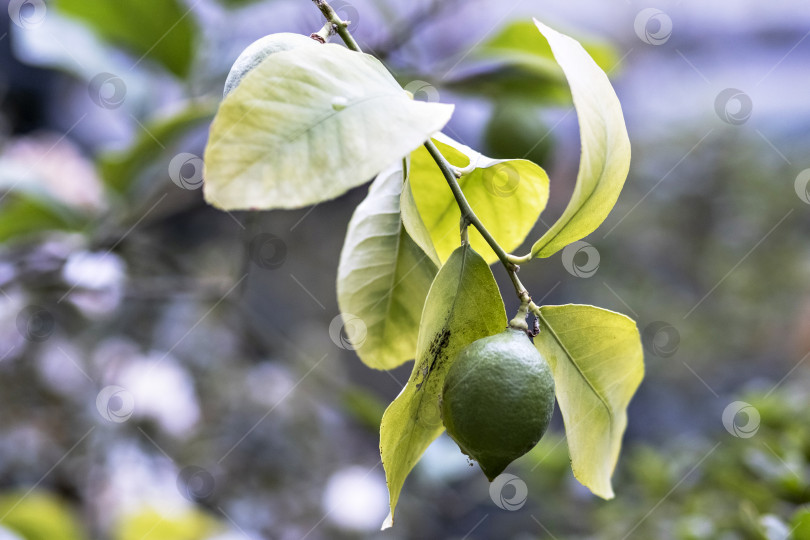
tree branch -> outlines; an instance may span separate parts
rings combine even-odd
[[[533,312],[538,312],[528,292],[520,281],[517,275],[519,267],[516,261],[524,262],[527,257],[516,257],[507,253],[498,243],[477,216],[469,204],[458,182],[456,173],[457,169],[449,163],[432,141],[428,139],[424,145],[442,172],[452,192],[461,212],[463,221],[474,226],[495,253],[507,271],[514,286],[518,297],[522,303],[528,303]],[[349,48],[358,52],[362,52],[359,46],[352,36],[348,29],[348,23],[340,18],[326,0],[313,0],[316,6],[320,9],[326,20],[334,25],[335,30]],[[462,227],[462,239],[466,236],[466,227]]]
[[[343,21],[329,4],[324,0],[313,0],[314,4],[318,7],[328,22],[329,22],[333,25],[336,32],[342,39],[348,48],[358,52],[362,52],[359,46],[348,30],[348,25],[350,21]]]

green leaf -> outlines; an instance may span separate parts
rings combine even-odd
[[[520,58],[525,65],[535,64],[538,71],[545,71],[551,78],[556,78],[561,82],[565,81],[557,63],[551,46],[537,34],[537,26],[531,22],[519,20],[504,27],[496,36],[484,43],[477,52],[480,56]],[[602,41],[581,39],[580,43],[588,54],[601,69],[606,70],[614,66],[618,60],[616,52],[614,48]]]
[[[400,202],[401,217],[405,228],[410,236],[416,243],[430,258],[437,267],[441,267],[441,262],[439,258],[429,232],[422,219],[415,202],[409,178],[406,178],[402,191]]]
[[[513,63],[513,59],[509,58],[465,69],[449,80],[444,82],[443,86],[457,93],[472,96],[479,96],[496,101],[504,99],[516,99],[546,106],[557,106],[569,104],[571,100],[570,93],[563,79],[561,80],[544,71],[537,71],[535,68]]]
[[[457,91],[482,95],[501,100],[505,98],[531,100],[535,103],[551,103],[555,104],[570,103],[571,96],[562,71],[556,61],[549,45],[537,32],[537,27],[530,21],[519,20],[505,26],[498,34],[475,49],[473,57],[479,60],[445,85]],[[614,48],[603,41],[588,39],[579,41],[602,70],[612,69],[618,63],[618,56]]]
[[[17,169],[14,163],[2,161],[0,165],[0,244],[14,240],[26,240],[28,236],[47,231],[61,230],[68,231],[81,230],[92,219],[85,209],[71,206],[50,192],[43,181],[30,171]]]
[[[64,13],[84,21],[89,25],[104,39],[129,50],[140,59],[147,58],[159,62],[170,71],[180,77],[184,77],[188,74],[193,57],[196,28],[190,9],[178,0],[149,0],[127,1],[93,0],[58,0],[57,8]]]
[[[99,163],[100,172],[105,184],[114,191],[122,193],[134,184],[146,166],[166,152],[166,148],[183,136],[191,129],[214,115],[217,106],[211,102],[195,102],[171,115],[154,119],[146,124],[139,137],[127,149],[108,153],[101,156]]]
[[[2,527],[18,533],[27,540],[81,540],[87,538],[73,508],[64,500],[45,491],[37,490],[29,493],[19,492],[4,493],[0,498],[0,516],[2,516]]]
[[[380,428],[380,449],[389,491],[391,513],[382,528],[392,526],[394,512],[405,479],[432,441],[438,437],[444,429],[440,415],[440,395],[446,374],[461,349],[476,340],[503,331],[507,323],[504,307],[497,285],[487,264],[468,244],[456,249],[436,276],[425,303],[418,339],[416,361],[410,378],[403,390],[385,411]]]
[[[800,539],[805,539],[810,538],[810,507],[806,507],[802,508],[799,508],[793,516],[791,520],[791,527],[795,538]]]
[[[528,160],[493,160],[439,133],[434,141],[441,152],[453,165],[464,168],[465,172],[458,181],[471,207],[498,243],[508,252],[518,247],[530,232],[547,202],[549,185],[548,176],[542,168]],[[440,260],[445,261],[460,242],[459,229],[461,214],[454,197],[442,173],[426,149],[421,147],[412,153],[409,183],[419,215],[430,233],[431,239]],[[471,226],[469,232],[471,246],[490,264],[497,260],[497,256],[477,231]],[[404,215],[407,228],[411,229],[410,216]]]
[[[345,321],[358,319],[364,323],[366,331],[349,337],[360,359],[368,366],[377,369],[392,369],[415,357],[419,324],[426,296],[438,269],[436,265],[410,237],[402,224],[400,216],[400,197],[406,175],[401,161],[383,172],[372,183],[367,196],[356,209],[350,222],[339,262],[337,282],[338,302]]]
[[[346,412],[371,433],[378,433],[381,420],[386,407],[386,403],[379,396],[363,387],[359,386],[354,386],[345,390],[340,397],[341,408]]]
[[[206,513],[193,507],[187,509],[168,511],[151,507],[144,507],[136,511],[126,514],[117,522],[112,536],[114,540],[187,540],[214,537],[225,529],[222,524]]]
[[[630,161],[630,145],[619,101],[607,77],[578,42],[547,27],[535,19],[536,26],[546,38],[569,83],[579,121],[581,144],[580,166],[575,187],[570,202],[560,218],[533,246],[531,252],[534,257],[548,257],[569,244],[590,234],[604,221],[616,202],[628,173]]]
[[[13,240],[24,240],[27,236],[47,231],[61,230],[68,231],[80,230],[86,225],[87,217],[79,214],[74,210],[61,204],[54,200],[42,197],[34,197],[19,193],[5,194],[5,199],[0,207],[0,244]]]
[[[413,101],[377,59],[333,44],[321,46],[300,48],[271,55],[244,78],[236,89],[224,99],[213,123],[205,158],[206,167],[205,196],[210,203],[224,209],[263,209],[300,207],[334,198],[372,178],[390,164],[404,157],[445,125],[452,113],[452,105]]]
[[[572,466],[575,477],[595,494],[606,499],[613,498],[611,476],[617,462],[627,421],[626,409],[644,375],[643,354],[639,332],[633,320],[621,314],[587,305],[541,306],[540,333],[534,340],[538,350],[549,362],[555,379],[556,395],[564,420]]]

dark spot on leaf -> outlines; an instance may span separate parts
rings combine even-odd
[[[420,368],[422,375],[421,382],[416,384],[416,389],[420,390],[422,386],[427,379],[429,375],[446,357],[446,349],[449,343],[451,333],[449,329],[445,328],[435,336],[428,348],[427,358],[423,362]]]

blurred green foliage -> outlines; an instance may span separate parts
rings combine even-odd
[[[621,460],[615,483],[618,487],[616,499],[606,502],[592,500],[576,503],[570,487],[559,481],[564,476],[566,452],[564,441],[544,440],[521,464],[525,472],[517,474],[532,484],[531,493],[556,495],[543,501],[543,515],[552,517],[543,524],[559,538],[594,538],[617,540],[629,537],[682,540],[810,540],[810,432],[807,428],[807,412],[810,408],[810,380],[806,377],[777,390],[751,392],[740,397],[759,411],[761,418],[758,431],[749,438],[740,438],[724,431],[711,439],[674,436],[665,446],[634,445]],[[579,517],[571,516],[571,506]]]
[[[28,493],[19,491],[0,495],[0,527],[5,527],[17,533],[26,540],[84,540],[88,537],[80,525],[74,509],[67,501],[44,491],[32,491]]]
[[[4,242],[18,238],[24,238],[31,235],[48,231],[63,230],[67,231],[80,229],[85,222],[84,218],[74,210],[45,195],[39,196],[23,193],[20,189],[12,195],[8,196],[4,202],[0,216],[0,242]]]
[[[142,178],[149,167],[169,154],[166,148],[174,144],[191,130],[204,124],[212,118],[218,104],[217,100],[192,101],[182,109],[172,114],[159,117],[147,123],[142,133],[124,150],[112,151],[100,156],[98,165],[105,184],[113,191],[125,196],[130,189],[137,189],[139,179],[149,188],[150,178]]]
[[[191,10],[178,0],[140,0],[136,2],[119,2],[76,0],[58,0],[56,5],[60,11],[85,22],[103,38],[130,51],[140,60],[146,58],[160,63],[167,69],[179,77],[186,77],[189,73],[198,36],[193,16],[189,16]]]
[[[191,510],[171,513],[154,509],[146,509],[124,517],[116,526],[116,531],[113,535],[114,540],[141,540],[145,539],[156,540],[196,540],[210,537],[220,527],[214,519],[202,512]]]
[[[476,48],[467,68],[472,72],[464,75],[465,69],[460,69],[460,75],[449,80],[448,87],[459,92],[485,96],[498,102],[517,100],[546,104],[570,104],[570,93],[564,74],[556,61],[549,45],[532,21],[519,20],[506,25],[493,37]],[[599,67],[608,72],[617,67],[618,55],[614,46],[604,41],[584,38],[575,32],[569,34],[580,42]]]

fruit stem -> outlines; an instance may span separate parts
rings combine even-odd
[[[449,163],[429,138],[424,145],[442,172],[455,198],[462,215],[462,221],[474,226],[495,253],[507,271],[509,275],[521,304],[526,303],[530,308],[534,305],[529,294],[518,278],[517,273],[519,269],[518,264],[531,260],[531,254],[522,257],[518,257],[507,253],[498,243],[476,215],[466,198],[458,182],[457,172],[463,172]],[[348,29],[348,22],[342,20],[326,0],[313,0],[328,22],[332,24],[335,30],[349,49],[362,52],[359,46],[352,36]],[[462,242],[468,239],[467,227],[462,226]]]
[[[362,52],[359,46],[348,30],[348,25],[350,21],[343,21],[329,4],[324,0],[313,0],[314,4],[318,7],[328,22],[332,24],[336,32],[342,39],[348,48],[358,52]]]
[[[519,308],[518,312],[512,320],[510,320],[508,324],[510,328],[522,330],[528,334],[529,329],[526,320],[529,310],[529,305],[530,301],[522,301]]]
[[[469,225],[469,221],[467,220],[466,216],[462,216],[460,220],[460,229],[461,245],[465,245],[469,244],[469,233],[468,229]]]

